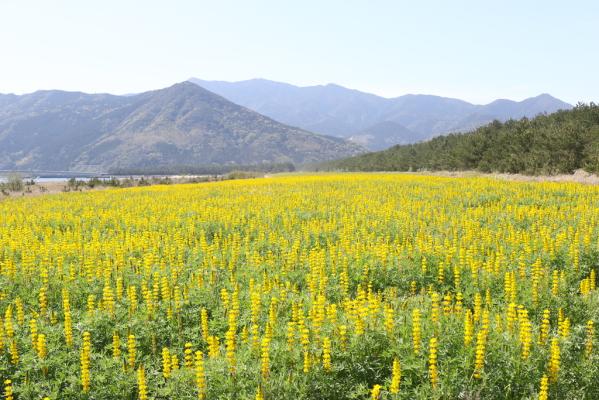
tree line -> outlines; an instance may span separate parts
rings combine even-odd
[[[320,164],[316,169],[324,170],[371,171],[463,170],[477,170],[483,172],[519,173],[528,174],[546,174],[571,173],[578,169],[583,169],[595,173],[599,172],[599,105],[593,103],[587,104],[580,103],[571,110],[559,111],[549,115],[540,115],[532,119],[509,120],[505,122],[496,121],[467,133],[458,133],[437,137],[428,141],[409,145],[398,145],[386,150]]]
[[[243,165],[239,164],[220,164],[198,165],[173,165],[138,167],[133,167],[117,168],[109,170],[109,174],[126,176],[129,175],[222,175],[240,171],[247,172],[275,173],[278,172],[291,172],[295,171],[295,167],[293,163],[289,162],[281,163],[267,163]]]

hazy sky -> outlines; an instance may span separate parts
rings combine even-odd
[[[60,89],[93,92],[128,93],[164,87],[191,77],[214,80],[240,80],[259,77],[302,85],[333,83],[390,97],[411,93],[425,93],[456,97],[479,103],[498,98],[521,99],[546,92],[572,103],[582,100],[599,102],[599,1],[505,0],[501,1],[299,0],[132,1],[128,0],[0,0],[0,93],[24,93],[42,89]]]

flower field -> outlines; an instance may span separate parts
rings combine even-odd
[[[444,399],[599,399],[599,344],[595,333],[599,319],[599,297],[596,288],[599,265],[599,187],[569,183],[519,183],[480,178],[454,178],[385,174],[345,174],[283,177],[188,185],[158,186],[13,199],[0,201],[0,393],[7,399]]]

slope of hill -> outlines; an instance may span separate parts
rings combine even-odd
[[[194,84],[184,82],[168,88],[130,96],[119,96],[56,91],[43,91],[21,96],[0,96],[0,169],[107,171],[116,169],[182,165],[285,163],[302,163],[330,159],[361,153],[362,147],[338,138],[326,137],[288,126],[233,103]]]
[[[261,79],[255,79],[237,82],[206,81],[193,78],[189,80],[234,102],[289,125],[300,127],[314,132],[342,137],[348,137],[354,133],[367,128],[381,121],[385,100],[384,98],[331,84],[306,87],[298,87],[293,85]]]
[[[502,121],[526,117],[530,118],[542,113],[551,113],[561,109],[571,109],[571,105],[545,94],[519,102],[508,100],[498,100],[486,105],[475,105],[461,100],[427,95],[407,95],[389,99],[332,84],[315,86],[303,87],[261,79],[255,79],[237,82],[209,81],[192,78],[191,81],[230,100],[281,122],[306,129],[314,132],[347,138],[357,135],[363,131],[376,131],[379,124],[387,122],[397,123],[409,131],[400,130],[388,133],[392,139],[386,140],[392,144],[412,143],[446,133],[467,131],[483,125],[496,119]],[[375,136],[381,136],[388,130],[384,129]]]
[[[485,172],[496,172],[538,174],[570,173],[582,168],[590,172],[599,172],[599,105],[592,104],[588,105],[579,104],[571,110],[557,112],[551,115],[542,115],[532,119],[511,120],[504,123],[497,121],[468,133],[442,136],[420,143],[393,147],[384,151],[371,153],[335,161],[321,165],[319,169],[362,171],[458,170],[479,170]]]
[[[390,121],[385,121],[376,124],[368,128],[354,134],[348,138],[352,142],[357,143],[371,150],[382,150],[390,147],[396,144],[406,144],[423,139],[422,137],[398,123]]]

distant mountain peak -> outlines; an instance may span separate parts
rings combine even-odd
[[[198,86],[194,84],[191,82],[187,81],[183,81],[174,84],[169,87],[168,87],[161,89],[157,89],[160,90],[166,90],[172,88],[193,88]]]
[[[543,93],[541,94],[524,100],[520,103],[529,102],[541,102],[549,105],[553,108],[558,107],[561,109],[569,109],[573,107],[572,105],[561,100],[547,93]],[[546,110],[549,112],[557,110]]]
[[[533,98],[545,98],[556,99],[557,101],[557,98],[548,93],[542,93],[538,95]]]
[[[164,88],[154,90],[146,93],[156,93],[160,92],[165,93],[178,93],[182,94],[189,93],[205,93],[210,92],[202,87],[198,85],[188,81],[183,81],[185,82],[180,82]]]

